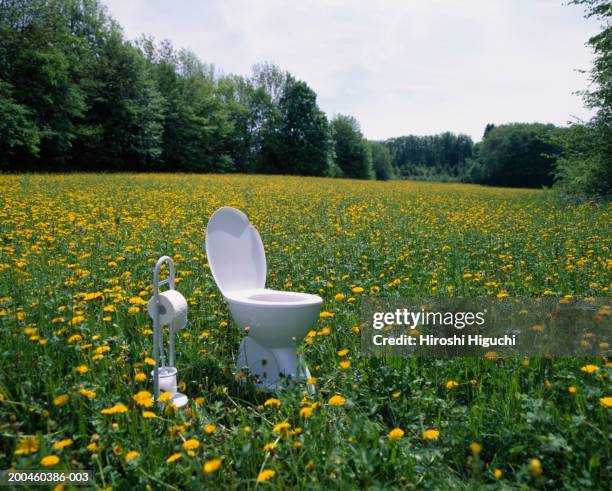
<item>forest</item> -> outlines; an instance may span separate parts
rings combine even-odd
[[[574,0],[586,6],[586,15],[601,19],[607,27],[589,42],[596,56],[591,78],[593,90],[583,93],[586,104],[598,111],[592,121],[577,122],[564,129],[540,123],[487,124],[481,141],[475,144],[468,135],[449,133],[427,136],[408,135],[377,142],[366,140],[355,117],[338,114],[330,120],[317,104],[317,95],[310,86],[276,65],[265,62],[253,66],[249,75],[225,74],[187,50],[175,48],[170,41],[143,36],[133,42],[126,39],[119,24],[110,17],[100,0],[0,0],[0,170],[7,172],[41,171],[48,172],[83,171],[234,172],[387,179],[400,178],[445,181],[460,181],[503,186],[557,186],[576,193],[606,195],[610,192],[612,151],[610,95],[611,19],[610,3],[602,0]]]

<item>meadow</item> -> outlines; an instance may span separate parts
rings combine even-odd
[[[563,204],[548,192],[406,181],[374,182],[317,178],[229,175],[1,175],[0,187],[0,469],[93,469],[96,489],[332,488],[477,488],[608,489],[612,469],[610,361],[603,358],[525,359],[478,358],[381,360],[360,355],[360,301],[367,296],[610,296],[612,264],[611,245],[612,204]],[[209,215],[222,204],[244,209],[266,245],[269,288],[319,293],[324,299],[322,316],[301,349],[311,369],[317,391],[311,397],[299,386],[274,394],[262,393],[236,379],[234,362],[242,333],[234,326],[210,273],[202,244]],[[189,323],[176,341],[179,381],[191,400],[188,411],[160,410],[152,401],[150,380],[152,332],[145,305],[150,296],[154,261],[166,253],[177,264],[178,288],[190,302]]]

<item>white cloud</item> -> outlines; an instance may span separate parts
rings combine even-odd
[[[572,92],[586,88],[587,78],[575,69],[590,67],[591,53],[583,43],[599,29],[595,22],[583,19],[581,7],[563,5],[561,0],[399,0],[362,1],[350,0],[234,0],[182,1],[106,0],[111,15],[119,21],[130,39],[147,32],[159,39],[168,38],[177,46],[191,49],[204,61],[213,63],[224,72],[247,74],[253,64],[263,61],[274,62],[310,84],[318,94],[321,107],[331,116],[335,113],[353,114],[359,120],[366,137],[379,139],[405,134],[429,134],[448,130],[467,133],[478,140],[487,122],[539,121],[563,124],[573,116],[589,117],[580,98]]]

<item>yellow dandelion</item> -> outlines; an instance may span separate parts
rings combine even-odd
[[[183,444],[183,448],[186,450],[193,450],[197,449],[200,445],[200,442],[196,439],[188,439],[190,440],[186,440]]]
[[[291,424],[286,421],[284,422],[278,423],[274,426],[273,431],[275,433],[280,433],[284,430],[287,430],[291,428]]]
[[[216,432],[216,426],[213,424],[208,424],[204,426],[204,430],[206,434],[210,435]]]
[[[470,444],[470,448],[473,454],[476,455],[482,452],[482,446],[480,443],[476,442],[473,442]]]
[[[446,388],[450,390],[451,389],[453,389],[459,386],[459,384],[457,381],[453,380],[449,380],[446,384]]]
[[[125,462],[127,463],[138,457],[141,454],[137,451],[133,450],[127,453],[124,458]]]
[[[608,396],[600,398],[600,405],[606,408],[611,408],[612,406],[612,397]]]
[[[145,407],[152,407],[154,402],[152,395],[149,391],[143,390],[133,396],[133,400],[135,401],[137,405]]]
[[[56,406],[60,406],[64,404],[69,401],[69,397],[67,394],[63,394],[54,398],[53,403]]]
[[[172,463],[182,458],[183,454],[179,452],[173,454],[166,459],[166,463]]]
[[[64,440],[60,440],[54,444],[53,444],[52,448],[55,449],[62,449],[68,446],[72,445],[73,441],[72,439],[62,439]]]
[[[257,481],[258,482],[264,482],[269,480],[275,477],[276,473],[274,470],[268,469],[264,469],[258,474]]]
[[[529,467],[531,474],[535,477],[539,477],[543,472],[542,466],[540,460],[536,458],[532,458],[529,463]]]
[[[599,367],[596,365],[592,364],[588,364],[580,368],[581,371],[590,374],[595,372],[599,370]]]
[[[351,367],[351,361],[349,360],[343,360],[339,362],[339,364],[340,368],[345,369],[347,369]]]
[[[423,439],[428,440],[434,440],[438,439],[440,435],[440,431],[434,428],[428,428],[422,432],[422,435]]]
[[[341,407],[339,406],[344,406],[346,400],[343,396],[339,395],[334,395],[329,399],[328,404],[332,406]]]
[[[276,407],[276,408],[280,407],[281,401],[275,398],[268,398],[264,403],[264,407]]]
[[[143,411],[142,414],[143,418],[148,419],[156,418],[156,414],[154,412],[150,411]]]
[[[58,456],[54,455],[47,455],[40,460],[40,464],[45,467],[53,466],[59,463],[60,462],[60,458]]]
[[[127,406],[126,406],[122,403],[118,403],[113,406],[109,408],[102,409],[100,412],[105,415],[121,414],[127,412],[128,410]]]
[[[405,433],[402,429],[398,428],[394,428],[389,432],[388,437],[390,441],[397,441],[401,439],[405,434]]]
[[[32,453],[38,452],[40,442],[38,437],[34,435],[28,435],[30,436],[25,436],[19,439],[16,450],[14,452],[15,455],[26,455]]]
[[[94,391],[82,388],[79,391],[80,394],[87,398],[92,399],[96,397],[96,392]]]
[[[217,458],[205,462],[203,465],[203,471],[206,473],[212,473],[218,471],[221,466],[221,460]]]

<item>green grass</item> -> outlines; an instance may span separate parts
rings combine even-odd
[[[249,176],[134,175],[60,175],[0,177],[0,468],[37,469],[44,456],[57,455],[61,461],[48,469],[93,469],[96,487],[173,489],[198,488],[428,488],[531,487],[553,489],[608,488],[611,468],[610,411],[600,399],[611,396],[610,365],[605,359],[371,359],[360,355],[360,300],[366,296],[609,296],[611,263],[610,247],[612,206],[608,204],[558,204],[549,193],[462,185]],[[209,272],[203,247],[205,226],[211,213],[222,204],[244,209],[266,244],[269,288],[319,293],[332,317],[322,318],[301,349],[316,379],[317,393],[309,398],[299,386],[270,396],[236,381],[234,362],[242,333],[235,327]],[[151,355],[151,321],[137,299],[149,299],[153,264],[163,253],[174,257],[180,280],[177,287],[190,301],[189,323],[177,341],[179,380],[192,400],[189,411],[167,412],[138,406],[132,397],[141,390],[152,390],[150,380],[137,381],[137,374],[151,371],[144,361]],[[121,402],[129,411],[111,416],[100,411]],[[216,472],[203,472],[203,463],[219,458],[222,466]],[[405,432],[400,441],[389,441],[388,432],[397,427]],[[182,443],[195,438],[200,443],[190,456]],[[344,406],[334,407],[327,401],[336,394],[345,398]],[[429,441],[422,436],[425,429],[437,429],[439,437]],[[268,481],[256,483],[263,469],[276,472]],[[26,449],[22,438],[33,435],[38,444]],[[273,432],[275,424],[287,421],[291,429]],[[59,450],[52,445],[68,438],[73,442]],[[580,369],[587,363],[599,367],[591,374]],[[273,396],[281,402],[277,407],[263,404]],[[541,461],[541,474],[530,464],[533,458]],[[183,455],[171,464],[165,460],[179,451]],[[308,419],[299,414],[302,408],[313,409]],[[63,405],[53,403],[62,394],[69,396]],[[143,418],[142,411],[155,411],[156,418]],[[340,369],[339,360],[350,360],[350,368]],[[82,388],[96,393],[92,399],[81,394]],[[482,445],[480,453],[473,453],[472,442]],[[126,463],[129,451],[140,454]],[[263,450],[267,443],[276,443],[274,450]],[[448,390],[450,379],[459,385]],[[204,431],[212,423],[214,434]]]

